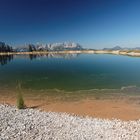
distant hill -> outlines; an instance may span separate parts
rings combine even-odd
[[[112,48],[104,48],[101,50],[111,50],[109,51],[113,50],[111,51],[115,50],[113,51],[117,50],[115,51],[120,50],[140,50],[140,47],[130,48],[123,48],[119,46],[116,46]]]
[[[121,50],[123,49],[119,46],[116,46],[112,48],[105,48],[102,50]]]

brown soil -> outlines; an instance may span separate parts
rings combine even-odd
[[[135,120],[140,119],[140,105],[129,101],[129,102],[123,99],[124,100],[118,99],[120,100],[91,100],[87,99],[78,101],[67,101],[69,102],[63,101],[54,101],[56,102],[49,100],[50,101],[43,99],[36,99],[30,100],[32,99],[26,99],[26,103],[27,107],[32,108],[36,108],[40,109],[44,111],[63,112],[67,112],[67,113],[79,115],[84,116],[88,116],[102,118],[106,118],[110,119],[115,118],[123,120]],[[7,103],[13,105],[17,104],[16,103],[16,99],[13,97],[1,97],[0,99],[0,103]]]

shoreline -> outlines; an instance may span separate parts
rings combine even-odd
[[[106,50],[108,51],[100,50],[78,50],[72,51],[73,50],[69,51],[44,51],[28,52],[14,52],[0,53],[1,57],[3,55],[34,55],[45,54],[43,55],[48,54],[107,54],[122,55],[127,56],[140,57],[140,51],[135,50],[129,51],[118,50],[116,51],[112,51]]]
[[[22,92],[25,104],[28,108],[35,108],[40,109],[43,111],[62,112],[66,112],[70,114],[74,114],[82,116],[96,117],[104,119],[110,119],[115,118],[123,120],[135,120],[140,119],[140,98],[139,94],[124,93],[117,94],[117,91],[116,93],[112,91],[111,93],[106,92],[106,96],[102,96],[103,93],[105,93],[103,90],[102,93],[93,94],[95,93],[93,92],[92,94],[87,92],[88,91],[83,91],[83,93],[77,94],[76,93],[76,92],[72,93],[72,91],[70,94],[53,91],[42,91],[22,90]],[[16,105],[17,94],[17,90],[15,89],[7,90],[9,89],[1,89],[0,92],[0,104],[6,103],[12,105]]]
[[[55,100],[50,98],[52,97],[47,97],[43,98],[37,97],[34,98],[30,97],[25,97],[24,95],[25,104],[27,107],[28,108],[35,108],[39,109],[43,111],[50,112],[48,111],[55,112],[65,113],[73,114],[81,116],[97,117],[97,118],[106,119],[119,119],[124,121],[132,120],[136,120],[140,119],[140,106],[139,102],[134,101],[132,101],[136,99],[130,99],[130,100],[122,98],[118,99],[90,99],[90,98],[78,100],[76,101],[69,101]],[[0,100],[0,104],[5,104],[16,105],[16,97],[14,96],[2,96],[1,94]]]

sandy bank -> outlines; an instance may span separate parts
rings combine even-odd
[[[126,99],[116,99],[118,100],[112,99],[104,99],[99,100],[93,99],[84,99],[77,101],[60,101],[62,100],[55,101],[52,99],[51,101],[50,97],[42,99],[43,98],[37,97],[39,98],[25,98],[25,104],[30,108],[36,108],[40,109],[44,111],[62,112],[66,112],[70,114],[74,114],[84,116],[88,116],[102,118],[108,118],[110,119],[115,118],[123,120],[135,120],[140,119],[140,104]],[[0,103],[9,103],[7,104],[15,105],[16,103],[16,98],[14,97],[10,97],[9,94],[6,98],[6,96],[1,96],[0,99]]]
[[[29,55],[33,54],[31,55],[46,54],[78,54],[82,53],[89,54],[112,54],[119,55],[134,56],[139,57],[140,55],[140,51],[135,50],[133,51],[134,50],[130,51],[124,51],[118,50],[114,51],[104,50],[78,50],[76,51],[48,51],[50,52],[46,51],[42,51],[36,52],[38,51],[34,52],[12,52],[4,53],[0,53],[0,55]]]

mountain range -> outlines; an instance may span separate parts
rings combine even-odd
[[[85,49],[80,45],[77,43],[71,42],[57,43],[41,44],[37,43],[36,45],[34,44],[27,44],[23,46],[13,47],[3,42],[0,42],[0,52],[26,52],[41,51],[57,51],[72,50],[95,50],[96,52],[96,49]],[[104,48],[100,50],[107,51],[115,51],[119,50],[117,51],[124,50],[140,50],[140,47],[130,48],[123,48],[119,46],[116,46],[112,48]]]
[[[15,50],[15,51],[20,52],[24,52],[28,51],[26,52],[30,51],[28,52],[37,51],[57,51],[72,50],[83,50],[82,46],[77,43],[69,43],[65,42],[63,43],[58,43],[44,44],[38,44],[36,45],[32,44],[28,44],[24,46],[20,47],[16,47]]]
[[[16,52],[25,52],[40,51],[57,51],[72,50],[83,50],[82,46],[77,43],[70,42],[58,43],[42,44],[27,44],[23,46],[14,47],[10,46],[3,42],[0,42],[0,52],[13,52],[11,51]]]

